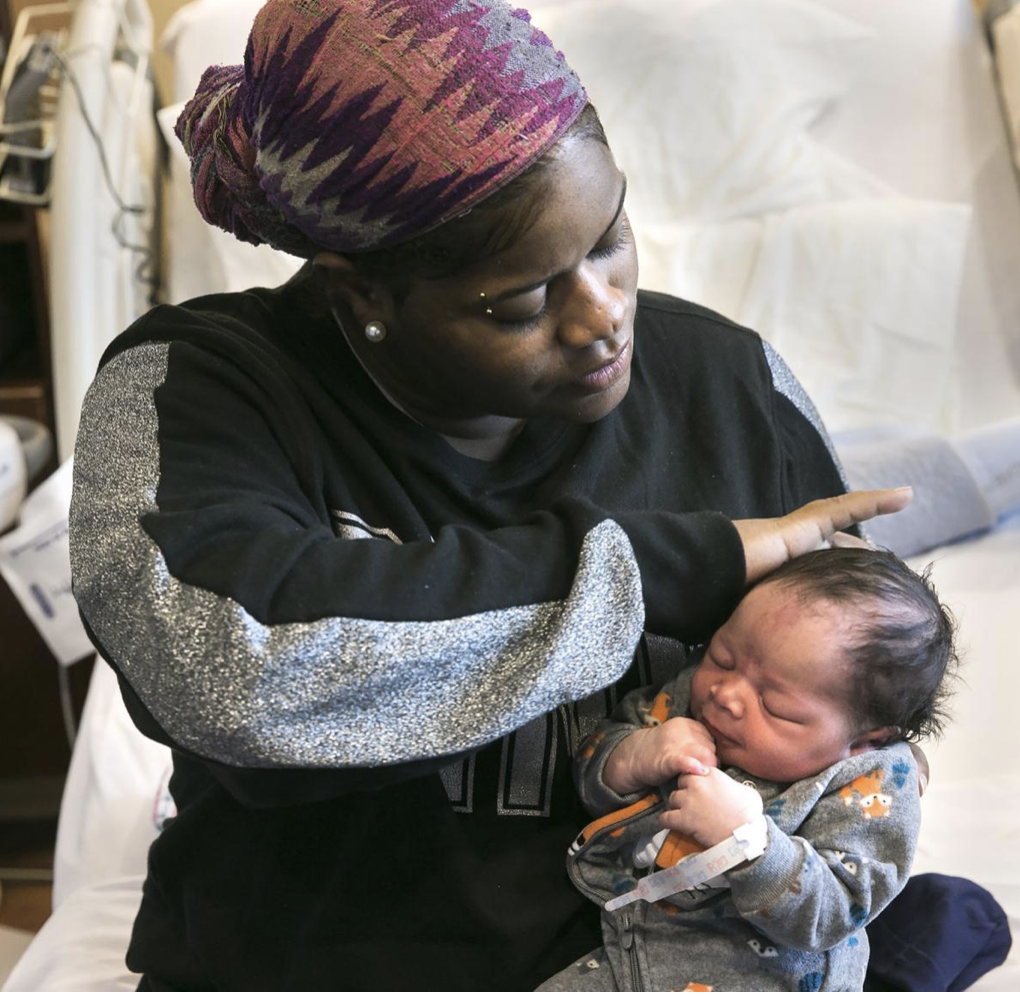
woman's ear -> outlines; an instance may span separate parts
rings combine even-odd
[[[901,734],[899,728],[894,726],[886,726],[877,728],[858,735],[851,744],[850,754],[855,755],[887,746]]]
[[[360,274],[348,257],[334,252],[319,252],[311,261],[319,274],[331,306],[340,311],[340,317],[360,327],[374,321],[380,321],[388,325],[393,324],[395,317],[395,303],[392,294],[386,286],[379,281]]]

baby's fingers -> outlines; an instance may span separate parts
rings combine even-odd
[[[691,753],[677,755],[669,759],[669,776],[679,775],[706,776],[715,764],[714,752],[706,749],[697,749],[697,753],[702,756],[695,756],[695,750],[693,746]]]
[[[690,831],[687,819],[683,811],[679,809],[666,809],[661,812],[658,818],[659,825],[664,828],[681,832],[689,835]]]
[[[717,759],[713,746],[697,743],[688,743],[674,753],[670,753],[662,758],[663,768],[661,781],[664,781],[673,776],[686,774],[699,775],[706,775],[709,770],[717,765]]]

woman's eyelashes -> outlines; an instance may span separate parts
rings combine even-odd
[[[607,259],[620,251],[630,243],[632,234],[628,221],[624,217],[621,221],[615,236],[611,242],[604,246],[597,246],[588,253],[587,258],[595,260]],[[522,318],[502,318],[494,315],[491,320],[506,332],[527,332],[539,326],[547,313],[546,304],[544,300],[541,308],[532,314]],[[548,285],[544,289],[548,294]]]
[[[533,329],[540,325],[546,314],[547,310],[544,304],[542,308],[537,312],[522,319],[508,319],[494,318],[495,323],[504,330],[510,332],[525,332]]]
[[[608,245],[593,248],[588,255],[588,259],[603,259],[608,258],[620,251],[630,243],[632,235],[628,221],[624,218],[621,222],[615,238]]]

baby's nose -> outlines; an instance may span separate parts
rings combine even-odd
[[[724,682],[717,685],[713,690],[713,696],[718,706],[729,713],[735,718],[740,719],[744,714],[744,705],[742,696],[736,682]]]

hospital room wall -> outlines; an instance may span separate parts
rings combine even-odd
[[[185,5],[190,0],[148,0],[154,23],[154,46],[156,45],[172,15],[181,7]],[[170,58],[157,49],[153,56],[153,65],[158,91],[165,103],[169,100],[169,95],[172,91],[172,68]]]

